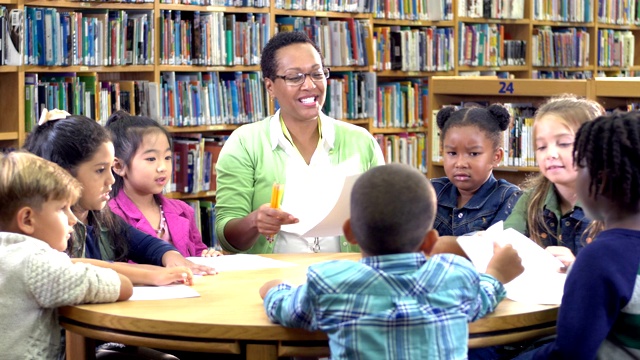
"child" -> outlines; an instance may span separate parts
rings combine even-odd
[[[452,359],[467,358],[468,323],[493,311],[506,294],[502,284],[510,281],[523,271],[519,257],[511,246],[495,247],[495,254],[487,269],[487,274],[478,274],[469,261],[453,254],[440,254],[429,258],[425,256],[439,237],[432,227],[436,210],[435,192],[424,175],[407,165],[391,164],[372,168],[359,177],[354,186],[351,196],[351,218],[345,222],[343,229],[347,240],[360,246],[363,258],[360,262],[334,261],[313,265],[309,268],[307,283],[296,288],[277,280],[267,282],[260,290],[268,318],[287,327],[299,327],[309,330],[319,329],[328,333],[332,359],[377,359],[381,358],[410,359]]]
[[[183,256],[215,256],[221,253],[207,247],[202,241],[201,235],[196,223],[193,209],[182,201],[168,199],[160,194],[172,174],[172,151],[170,137],[166,129],[150,118],[134,116],[124,113],[119,113],[109,119],[106,126],[111,132],[113,139],[116,159],[113,168],[115,175],[115,183],[112,188],[109,204],[111,210],[137,229],[173,244]]]
[[[57,359],[61,354],[61,329],[58,324],[56,307],[84,303],[101,303],[127,300],[132,294],[132,283],[128,278],[112,270],[81,263],[74,263],[64,251],[76,220],[70,208],[80,194],[81,185],[63,169],[55,164],[28,153],[15,152],[0,156],[0,230],[0,286],[3,290],[0,294],[0,322],[5,325],[0,332],[0,352],[5,359],[29,358],[38,359]]]
[[[521,193],[518,187],[504,180],[496,180],[491,172],[499,165],[504,155],[501,145],[503,141],[503,131],[509,126],[510,114],[503,106],[495,104],[485,108],[464,108],[457,110],[453,107],[445,107],[437,113],[437,123],[441,133],[445,177],[431,180],[438,198],[438,208],[434,227],[441,236],[458,236],[481,230],[486,230],[490,225],[507,218]]]
[[[603,223],[604,229],[580,253],[571,267],[567,278],[557,324],[557,336],[556,341],[541,348],[534,354],[533,358],[576,359],[640,359],[638,310],[640,306],[640,289],[638,282],[640,271],[640,112],[634,111],[598,117],[595,121],[583,124],[576,134],[573,154],[577,168],[576,187],[579,201],[589,217]]]
[[[105,208],[114,179],[111,170],[114,159],[113,144],[108,131],[96,122],[84,116],[70,115],[58,110],[47,114],[55,116],[49,121],[47,115],[26,139],[25,148],[35,154],[56,163],[72,174],[83,185],[83,192],[77,203],[72,207],[72,211],[79,221],[74,227],[74,232],[68,251],[72,257],[123,262],[129,260],[142,264],[149,264],[170,267],[178,267],[179,271],[133,264],[120,264],[125,268],[121,271],[135,283],[154,285],[167,282],[166,275],[173,279],[184,274],[184,266],[198,273],[216,273],[212,268],[195,264],[187,260],[170,244],[139,231]],[[151,269],[155,270],[141,273],[139,269]],[[188,271],[187,276],[190,283],[192,272]]]
[[[504,228],[510,227],[526,235],[551,252],[567,265],[571,263],[580,250],[597,232],[599,226],[586,217],[576,195],[576,182],[577,172],[572,154],[575,133],[582,124],[604,114],[604,109],[597,102],[568,95],[550,99],[537,110],[534,122],[534,130],[536,157],[540,171],[538,176],[528,181],[527,189],[515,206],[512,213],[505,222]]]

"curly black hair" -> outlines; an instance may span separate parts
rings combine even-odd
[[[441,138],[444,139],[447,132],[450,128],[464,126],[475,126],[486,134],[495,147],[499,147],[503,141],[502,132],[508,128],[511,118],[510,114],[506,108],[499,104],[493,104],[486,108],[476,107],[457,109],[452,106],[445,107],[440,110],[437,115],[437,124],[441,131]]]
[[[636,212],[640,211],[640,111],[635,111],[610,114],[598,117],[594,121],[583,124],[577,133],[573,152],[574,162],[579,168],[588,168],[591,180],[588,193],[603,196],[627,210]]]
[[[296,31],[294,32],[280,32],[270,39],[262,51],[261,62],[260,64],[263,78],[268,78],[274,80],[275,75],[277,75],[277,71],[278,65],[276,57],[278,50],[284,47],[295,44],[302,44],[307,43],[313,46],[316,51],[320,54],[321,59],[324,59],[321,51],[318,45],[313,41],[303,32]],[[324,62],[322,64],[324,68]]]

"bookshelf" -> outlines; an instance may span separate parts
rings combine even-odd
[[[404,112],[392,115],[381,112],[343,119],[365,128],[380,139],[427,134],[433,108],[462,99],[476,100],[541,102],[547,97],[564,91],[593,97],[612,106],[621,106],[638,93],[635,81],[597,80],[589,87],[579,80],[554,82],[526,80],[538,76],[632,75],[639,70],[640,46],[635,46],[640,27],[637,13],[614,8],[620,3],[580,0],[565,2],[530,0],[515,0],[508,2],[512,8],[480,15],[481,0],[458,1],[396,2],[369,2],[253,1],[251,6],[224,6],[231,1],[211,2],[217,5],[168,4],[161,0],[146,2],[79,2],[63,0],[0,0],[5,9],[54,8],[59,12],[98,12],[112,10],[134,13],[146,12],[153,27],[152,47],[146,63],[89,66],[85,64],[66,66],[40,65],[0,65],[0,105],[4,115],[0,121],[0,148],[20,147],[29,128],[25,124],[25,81],[34,74],[44,76],[62,73],[95,76],[96,80],[117,82],[144,81],[155,84],[163,99],[163,81],[172,74],[178,78],[199,80],[206,74],[217,74],[226,80],[237,74],[259,73],[259,64],[256,60],[263,45],[279,26],[293,26],[289,20],[297,18],[300,25],[313,33],[317,26],[343,26],[349,37],[353,29],[366,40],[362,49],[368,60],[365,64],[354,58],[327,59],[332,73],[346,78],[352,74],[360,75],[377,96],[366,101],[384,102],[387,95],[395,98]],[[231,58],[209,58],[202,60],[177,61],[181,54],[171,56],[171,47],[167,45],[165,26],[175,20],[179,12],[181,22],[194,21],[194,15],[212,14],[224,26],[250,31],[249,41]],[[207,135],[229,134],[240,124],[234,123],[167,127],[172,134],[199,133]],[[471,79],[450,81],[445,77],[472,74],[491,74],[506,75],[513,78],[507,80],[516,90],[512,93],[501,93],[497,85],[504,80]],[[534,167],[503,167],[496,174],[520,182]],[[442,167],[430,160],[433,131],[427,138],[427,168],[429,177],[442,176]],[[565,49],[579,44],[581,51],[565,58],[542,60],[544,53],[550,53],[553,41],[558,42],[554,55],[571,55]],[[344,50],[343,43],[325,42],[320,46],[325,50]],[[214,197],[214,191],[186,195],[170,194],[175,197]],[[261,104],[265,115],[273,112],[274,105],[264,97]],[[612,61],[600,61],[599,53],[611,55]],[[501,0],[490,2],[494,5],[507,3]],[[395,116],[399,124],[384,117]]]
[[[593,98],[608,110],[617,109],[625,110],[634,103],[636,104],[640,103],[640,78],[596,78],[593,82],[593,91],[592,89]],[[635,105],[635,109],[637,109],[638,105]]]
[[[580,96],[591,98],[594,85],[592,80],[552,80],[530,79],[503,79],[476,77],[472,78],[464,77],[441,77],[437,76],[430,79],[430,105],[433,110],[432,122],[428,125],[433,129],[437,129],[435,122],[435,112],[444,106],[464,102],[485,101],[491,103],[530,103],[536,108],[550,97],[566,93],[570,93]],[[494,175],[498,178],[502,178],[515,184],[521,184],[528,175],[538,171],[537,166],[500,166],[494,170]],[[428,176],[432,178],[445,176],[443,165],[435,156],[439,151],[439,142],[435,138],[439,135],[438,131],[431,131],[429,137]]]

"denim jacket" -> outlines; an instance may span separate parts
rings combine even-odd
[[[487,181],[482,185],[468,202],[461,208],[457,208],[458,190],[446,177],[431,180],[436,192],[438,203],[438,207],[434,227],[441,236],[460,236],[476,231],[485,230],[491,225],[508,217],[521,194],[520,188],[502,179],[496,180],[492,174]]]
[[[541,235],[541,247],[554,246],[564,246],[570,249],[575,256],[581,250],[586,244],[586,231],[591,221],[586,215],[578,202],[571,211],[565,214],[562,214],[559,201],[554,187],[551,187],[547,193],[542,211],[545,224],[549,229],[539,228]],[[505,222],[504,228],[513,228],[529,237],[527,222],[527,214],[531,193],[530,191],[526,191],[516,205],[511,215]]]

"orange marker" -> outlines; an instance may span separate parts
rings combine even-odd
[[[272,187],[272,191],[270,204],[271,208],[278,209],[280,208],[280,204],[283,193],[284,187],[284,185],[276,183],[274,183]],[[272,242],[275,241],[275,234],[271,235],[267,235],[266,238],[268,242]]]

